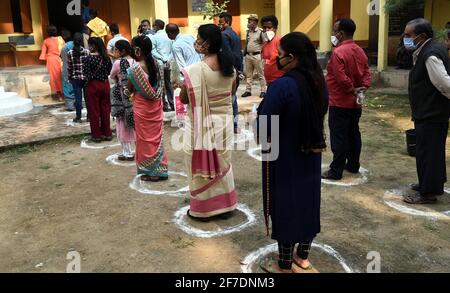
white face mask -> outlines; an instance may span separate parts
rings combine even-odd
[[[267,41],[269,41],[269,42],[273,40],[276,34],[274,31],[266,31],[265,34]]]
[[[339,43],[339,39],[335,36],[332,36],[331,38],[331,42],[335,48]]]

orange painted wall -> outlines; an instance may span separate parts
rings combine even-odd
[[[188,16],[188,6],[187,1],[172,0],[168,0],[169,16],[169,21],[170,23],[174,23],[181,27],[186,27],[189,25]]]
[[[14,25],[13,25],[11,9],[10,2],[9,0],[1,0],[0,3],[0,33],[8,34],[9,33],[14,33]]]
[[[17,54],[18,64],[19,66],[40,65],[44,65],[45,63],[41,61],[39,61],[40,51],[19,51],[15,54]],[[0,68],[5,67],[15,67],[15,64],[14,57],[13,53],[5,52],[0,52]]]
[[[99,14],[99,17],[109,24],[114,23],[119,25],[120,32],[125,38],[131,39],[131,24],[130,17],[129,0],[123,0],[119,1],[115,0],[90,0],[90,7],[97,10]]]

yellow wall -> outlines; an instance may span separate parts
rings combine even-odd
[[[248,21],[247,20],[250,14],[258,14],[260,20],[264,16],[275,15],[275,1],[271,0],[240,0],[241,20],[241,38],[244,39],[246,38],[246,34]]]
[[[355,22],[357,26],[357,31],[355,36],[355,40],[368,40],[369,36],[369,17],[367,13],[367,6],[370,2],[370,0],[351,0],[351,17]],[[317,7],[320,6],[320,0],[311,0],[305,1],[291,0],[291,30],[295,30],[303,21],[307,17],[312,14]],[[312,27],[311,31],[307,32],[310,38],[314,41],[318,41],[320,33],[320,22]]]
[[[446,0],[433,0],[430,6],[431,10],[431,20],[436,29],[441,29],[445,28],[446,23],[450,21],[450,1]],[[427,0],[428,3],[431,0]]]
[[[181,28],[181,32],[183,33],[190,34],[196,37],[197,35],[197,31],[199,26],[203,24],[211,23],[214,21],[207,19],[203,20],[203,15],[202,15],[198,12],[194,12],[192,9],[192,0],[187,0],[188,4],[188,20],[189,26],[187,27]]]
[[[135,36],[140,23],[143,19],[149,19],[150,21],[154,21],[155,19],[155,13],[153,5],[152,0],[129,0],[130,9],[131,31],[133,36]]]
[[[367,12],[367,8],[371,0],[351,0],[351,17],[355,22],[357,26],[357,30],[355,36],[355,40],[369,40],[369,16]]]
[[[31,11],[32,15],[32,19],[33,33],[29,35],[34,37],[35,41],[35,45],[25,46],[18,46],[17,49],[19,51],[37,51],[41,50],[43,39],[42,31],[41,12],[40,14],[41,9],[40,0],[30,0]],[[14,34],[0,34],[0,42],[4,43],[5,42],[9,42],[9,36],[23,36],[26,34],[16,33]]]
[[[291,25],[291,30],[294,31],[303,21],[309,15],[314,12],[314,11],[320,4],[320,0],[311,0],[305,1],[291,0],[291,11],[290,15]],[[312,27],[311,31],[307,32],[303,32],[308,34],[312,41],[319,41],[320,24],[319,22]]]

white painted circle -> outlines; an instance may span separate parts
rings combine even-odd
[[[130,184],[129,187],[134,190],[140,193],[147,195],[159,196],[163,196],[167,195],[168,196],[181,198],[189,192],[189,185],[178,190],[172,191],[163,191],[153,190],[147,187],[141,179],[142,175],[137,175]],[[173,179],[171,177],[175,176],[186,177],[187,179],[187,174],[183,172],[169,172],[169,180],[165,182],[171,183],[169,182]]]
[[[322,180],[322,183],[329,185],[344,187],[352,187],[364,184],[368,182],[370,172],[366,169],[364,168],[360,168],[360,178],[355,179],[355,180],[350,182],[346,182],[327,180]],[[256,148],[248,149],[247,153],[249,156],[258,161],[262,162],[262,156],[261,152],[262,150],[261,146]],[[324,168],[328,166],[324,165],[321,167]]]
[[[262,248],[250,254],[246,257],[242,263],[241,269],[243,273],[249,273],[247,274],[253,273],[252,268],[258,260],[262,259],[273,253],[278,253],[278,245],[279,244],[275,243]],[[337,260],[346,273],[355,273],[355,271],[348,265],[346,260],[333,248],[331,246],[315,242],[312,245],[313,248],[316,248],[321,250],[327,254],[331,256]]]
[[[118,147],[122,145],[119,143],[112,143],[105,145],[103,143],[98,145],[93,143],[91,143],[90,144],[89,139],[83,139],[80,145],[80,147],[84,149],[99,150],[111,148]]]
[[[181,209],[175,213],[173,222],[174,222],[176,226],[189,235],[200,238],[211,238],[220,237],[231,234],[239,232],[252,226],[257,223],[257,219],[255,214],[244,204],[238,204],[237,210],[245,214],[247,218],[246,222],[224,229],[218,229],[214,231],[207,231],[192,227],[187,223],[186,219],[189,206],[185,207]]]
[[[65,123],[65,126],[72,127],[81,128],[89,125],[89,124],[84,122],[82,123],[77,123],[73,122],[73,119],[67,119]]]
[[[136,166],[136,163],[134,162],[129,162],[127,161],[125,162],[118,160],[118,158],[120,154],[115,154],[108,156],[106,159],[107,163],[111,165],[126,167],[131,167]]]
[[[236,144],[244,144],[248,142],[251,142],[254,138],[253,132],[249,130],[245,129],[241,129],[241,131],[239,134],[235,134],[233,139],[233,143]]]
[[[50,111],[50,114],[56,116],[63,116],[74,115],[77,113],[74,111],[70,112],[65,110],[66,109],[59,108],[58,109],[54,109]],[[82,115],[87,115],[87,110],[85,109],[82,110]]]
[[[439,212],[437,211],[425,211],[416,209],[411,205],[407,206],[407,204],[400,203],[395,201],[394,198],[400,198],[406,195],[404,190],[400,189],[393,189],[385,192],[383,199],[385,204],[390,207],[400,212],[408,215],[427,218],[435,221],[438,220],[450,220],[450,211]],[[447,195],[449,193],[446,191]]]
[[[343,187],[353,187],[361,185],[367,183],[369,179],[369,176],[370,172],[366,169],[362,167],[361,167],[359,171],[359,173],[360,177],[353,180],[347,181],[345,182],[341,180],[342,181],[326,180],[322,179],[322,183],[327,185]],[[323,165],[322,168],[328,168],[328,165]]]

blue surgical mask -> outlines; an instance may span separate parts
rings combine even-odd
[[[417,50],[418,46],[415,42],[415,41],[417,38],[417,37],[413,39],[414,38],[407,38],[405,37],[403,41],[405,49],[409,51],[413,51]]]

